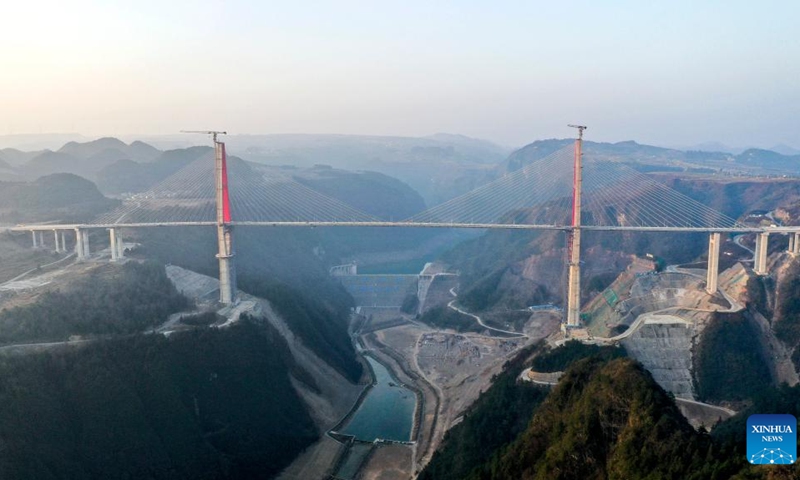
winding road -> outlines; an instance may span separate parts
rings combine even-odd
[[[516,337],[525,338],[529,338],[526,334],[514,331],[505,330],[496,328],[488,325],[484,323],[480,317],[474,314],[465,311],[459,308],[454,305],[458,298],[452,300],[447,304],[448,308],[449,308],[461,314],[469,316],[473,318],[483,327],[490,330],[512,335]],[[457,295],[454,290],[455,289],[451,287],[450,292],[452,296],[457,297]]]

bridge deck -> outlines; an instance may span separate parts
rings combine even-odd
[[[496,229],[517,230],[550,230],[571,231],[574,227],[567,225],[539,224],[456,223],[365,221],[355,221],[351,222],[341,221],[233,221],[228,224],[234,226],[289,227],[366,227],[441,228]],[[726,228],[712,227],[628,226],[586,226],[579,227],[585,231],[627,231],[650,232],[695,232],[708,233],[712,232],[733,233],[800,233],[800,226],[752,227],[743,226]],[[8,228],[12,231],[41,231],[87,229],[170,227],[205,227],[216,226],[216,222],[166,222],[142,223],[73,224],[22,224]]]

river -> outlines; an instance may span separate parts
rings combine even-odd
[[[416,403],[416,395],[411,391],[398,385],[398,381],[394,379],[386,367],[368,355],[366,358],[374,373],[376,383],[370,390],[357,410],[343,429],[339,433],[355,436],[356,439],[371,442],[378,438],[386,440],[409,441],[413,426],[413,416]]]

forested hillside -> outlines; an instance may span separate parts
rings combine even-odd
[[[72,174],[61,173],[44,176],[30,183],[20,182],[0,182],[0,221],[10,223],[56,221],[63,223],[78,223],[87,221],[95,216],[116,206],[118,201],[105,198],[92,182]]]
[[[340,284],[330,277],[324,264],[314,253],[320,246],[316,231],[287,228],[252,228],[236,230],[235,243],[238,285],[241,290],[254,295],[262,295],[274,304],[279,313],[284,314],[289,327],[310,348],[324,360],[354,382],[361,376],[361,364],[356,361],[355,351],[346,332],[352,299]],[[218,263],[214,255],[216,248],[215,232],[210,229],[185,228],[168,231],[153,229],[139,239],[143,244],[140,255],[177,265],[211,276],[218,276]],[[175,237],[182,238],[181,244],[176,244]]]
[[[420,476],[420,480],[461,480],[469,478],[485,478],[487,463],[511,444],[528,426],[531,417],[550,392],[548,387],[520,381],[518,377],[524,368],[532,363],[535,370],[545,372],[564,370],[577,361],[588,358],[604,361],[626,355],[622,348],[592,346],[573,341],[560,348],[551,349],[540,343],[526,348],[505,364],[501,373],[494,378],[491,387],[466,411],[463,421],[448,431],[442,444]]]
[[[746,311],[734,313],[725,313],[715,312],[696,346],[692,361],[698,399],[705,402],[735,401],[750,400],[771,386],[770,371],[759,349],[753,346],[754,339],[760,334],[750,317],[750,313]]]
[[[54,341],[66,340],[71,335],[94,335],[127,334],[140,332],[164,322],[168,316],[189,306],[187,299],[177,291],[166,275],[162,264],[129,262],[122,266],[96,270],[87,277],[79,279],[63,291],[52,291],[44,293],[34,303],[0,311],[0,343],[14,343]]]
[[[244,479],[270,478],[317,438],[313,423],[289,381],[289,372],[296,368],[284,340],[268,326],[244,323],[225,329],[203,329],[169,336],[141,335],[23,356],[0,356],[0,438],[2,442],[0,478],[7,479]]]
[[[462,422],[449,432],[445,441],[421,475],[420,479],[513,480],[542,479],[634,479],[645,478],[722,480],[732,478],[745,479],[791,479],[800,474],[800,465],[764,467],[748,465],[744,453],[745,420],[752,413],[790,413],[797,415],[800,410],[800,387],[767,388],[755,398],[753,406],[717,426],[710,436],[703,431],[695,431],[680,413],[671,398],[638,363],[609,352],[580,359],[591,352],[576,344],[571,352],[557,354],[563,358],[548,357],[559,350],[539,356],[539,363],[559,363],[572,356],[573,362],[557,386],[553,388],[542,402],[538,400],[535,388],[513,382],[526,361],[516,360],[479,399]],[[519,396],[526,389],[532,390],[524,397]]]
[[[793,349],[792,360],[798,370],[800,370],[800,262],[794,261],[788,268],[784,278],[779,285],[774,324],[775,333],[789,348]]]
[[[479,238],[465,242],[442,256],[442,260],[461,272],[459,303],[475,311],[486,310],[495,307],[517,309],[532,305],[552,302],[558,304],[562,302],[566,283],[565,254],[566,238],[562,232],[539,231],[508,231],[492,230]],[[666,259],[671,263],[681,263],[693,260],[705,250],[707,240],[702,234],[684,233],[679,234],[631,232],[608,232],[586,231],[583,236],[584,261],[582,265],[583,295],[586,300],[592,287],[603,283],[609,274],[616,275],[630,264],[633,255],[644,257],[649,254]]]

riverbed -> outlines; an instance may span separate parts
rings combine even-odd
[[[401,385],[391,374],[385,366],[370,356],[365,357],[370,365],[375,378],[375,383],[369,391],[361,404],[345,426],[338,432],[347,435],[353,435],[357,440],[371,442],[377,439],[399,441],[405,442],[410,441],[413,425],[413,416],[416,403],[416,397],[414,393]]]

